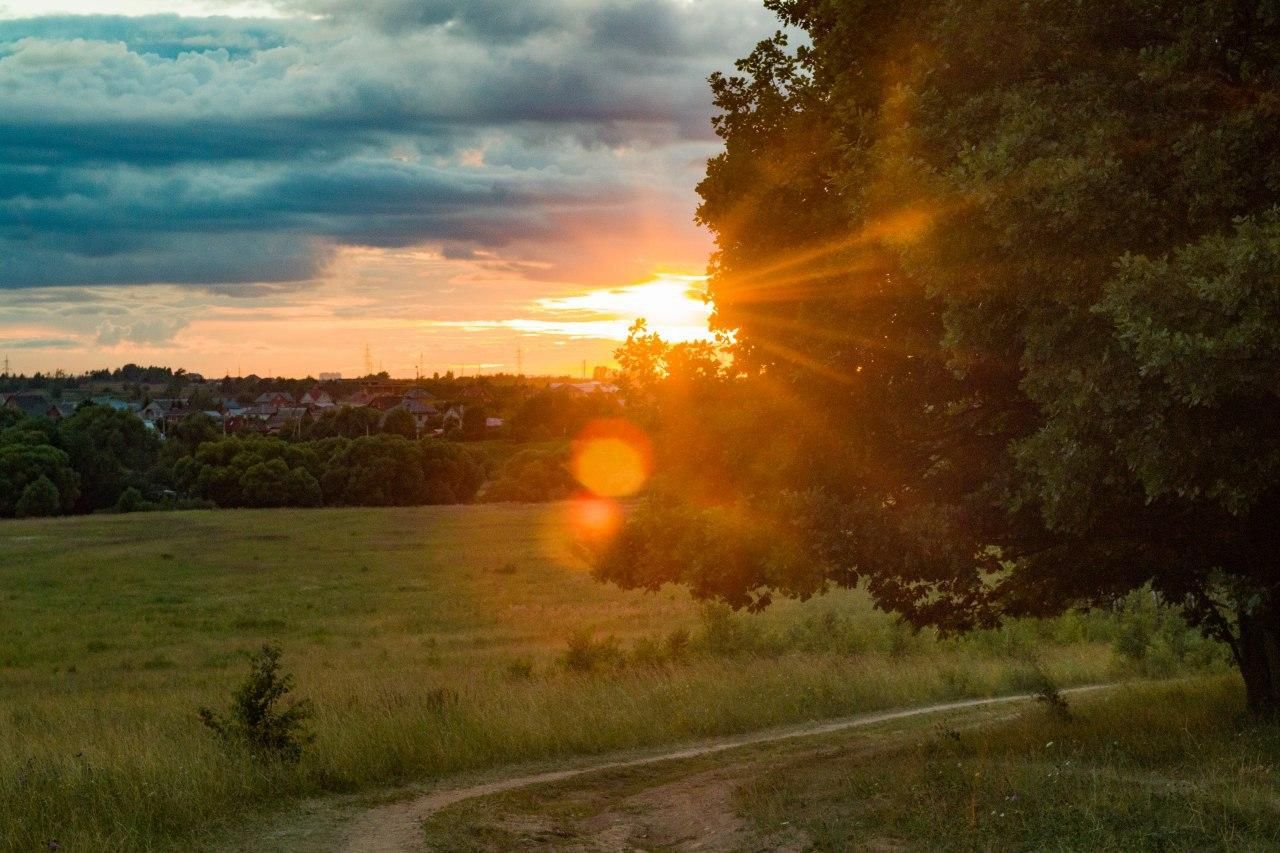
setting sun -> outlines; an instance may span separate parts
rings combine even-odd
[[[576,296],[540,299],[537,304],[542,310],[566,314],[578,313],[606,319],[609,337],[624,341],[628,329],[636,320],[644,319],[650,329],[672,343],[711,339],[708,327],[712,306],[705,297],[704,276],[681,276],[662,274],[650,281],[625,287],[593,290]],[[566,318],[565,325],[575,322]]]

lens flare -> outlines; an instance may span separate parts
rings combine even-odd
[[[618,498],[634,495],[644,486],[652,470],[652,450],[647,436],[636,426],[622,419],[606,419],[592,422],[583,431],[574,444],[571,468],[573,474],[582,486],[597,497]]]
[[[622,525],[622,511],[617,502],[611,499],[584,495],[573,499],[569,506],[571,528],[579,539],[588,540],[609,540]]]

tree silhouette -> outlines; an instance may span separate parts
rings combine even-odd
[[[710,507],[663,498],[642,509],[598,561],[598,574],[637,587],[684,580],[702,595],[762,607],[771,589],[807,595],[827,585],[865,582],[879,605],[950,632],[1111,601],[1146,583],[1233,649],[1255,712],[1280,711],[1280,524],[1280,242],[1280,17],[1271,3],[1152,0],[865,2],[769,0],[786,24],[806,31],[806,43],[793,51],[782,34],[764,42],[729,75],[712,77],[724,150],[709,163],[698,216],[716,235],[711,286],[718,324],[735,333],[735,365],[754,389],[808,412],[795,433],[742,416],[737,431],[802,448],[776,465],[735,479],[732,499]]]

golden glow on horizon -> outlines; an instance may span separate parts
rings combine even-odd
[[[650,330],[669,342],[678,343],[714,339],[709,327],[712,306],[704,297],[706,276],[660,274],[650,281],[622,287],[590,290],[580,294],[538,299],[529,306],[533,316],[502,320],[464,321],[436,321],[429,324],[477,331],[501,328],[532,335],[545,335],[571,339],[597,339],[620,342],[625,340],[629,329],[638,320],[644,319]]]

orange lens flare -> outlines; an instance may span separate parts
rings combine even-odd
[[[622,510],[616,502],[610,499],[591,496],[580,496],[571,501],[569,507],[571,527],[580,539],[589,540],[607,540],[617,532],[622,523]]]
[[[652,451],[650,442],[644,432],[630,422],[620,419],[602,419],[590,423],[574,442],[571,464],[572,473],[583,487],[598,497],[617,498],[635,495],[644,485],[652,472]]]

